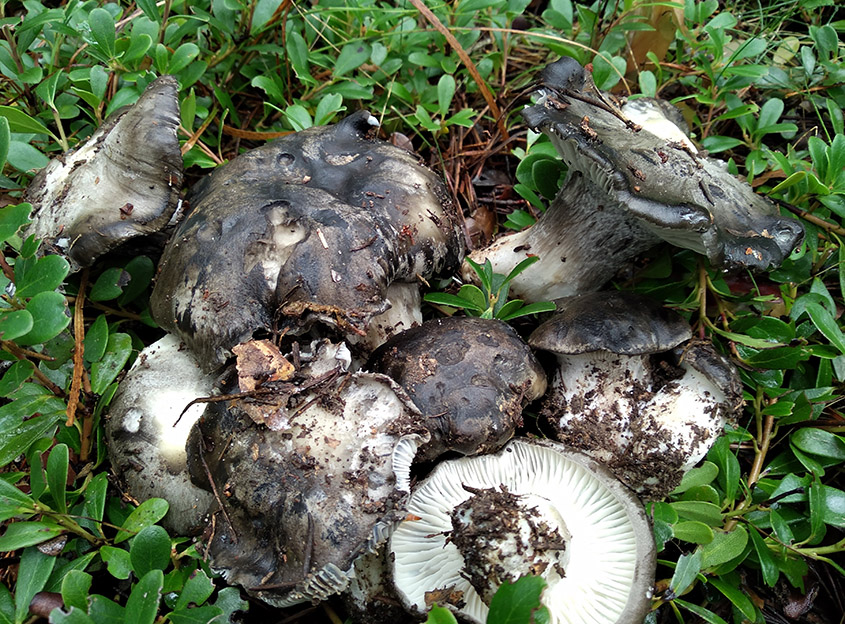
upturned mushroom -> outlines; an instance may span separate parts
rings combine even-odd
[[[393,524],[404,515],[404,504],[410,488],[410,466],[419,444],[429,439],[418,411],[398,385],[383,375],[368,373],[346,373],[339,366],[315,377],[307,371],[284,382],[265,382],[257,395],[211,404],[188,441],[188,463],[194,483],[215,494],[216,503],[207,549],[209,564],[230,582],[242,585],[249,593],[275,606],[286,606],[309,600],[320,600],[348,588],[356,559],[385,541]],[[322,359],[335,359],[336,351],[326,350]]]
[[[560,443],[516,438],[497,453],[442,462],[424,482],[415,487],[408,505],[408,516],[395,530],[390,540],[393,580],[397,594],[408,611],[421,616],[434,602],[447,607],[466,621],[480,624],[486,621],[490,598],[502,582],[530,574],[542,576],[548,585],[542,596],[554,624],[641,623],[649,608],[655,565],[654,540],[643,507],[633,494],[605,469],[585,456],[565,450]]]
[[[133,238],[159,231],[167,225],[177,208],[182,184],[182,158],[177,133],[179,122],[178,86],[175,76],[163,76],[150,83],[134,105],[116,112],[82,145],[73,151],[53,160],[37,174],[24,194],[24,200],[33,204],[33,222],[28,231],[67,257],[73,271],[92,265],[98,257]]]
[[[681,317],[639,295],[615,291],[585,294],[557,301],[560,312],[540,325],[527,339],[533,348],[554,353],[558,358],[549,393],[543,399],[541,414],[552,426],[559,440],[604,464],[627,485],[649,499],[660,499],[677,486],[684,473],[700,461],[741,407],[740,385],[734,368],[708,344],[692,341],[689,327]]]
[[[211,494],[193,485],[187,470],[185,446],[191,427],[203,412],[204,405],[189,406],[193,400],[211,394],[215,376],[203,372],[179,339],[171,335],[167,335],[140,352],[135,362],[121,383],[109,407],[105,430],[112,467],[125,484],[129,493],[140,501],[155,497],[167,499],[170,507],[163,521],[164,525],[178,535],[188,535],[202,528],[204,515],[212,500]]]
[[[514,435],[516,428],[522,425],[522,408],[528,403],[542,396],[546,388],[546,378],[541,366],[525,343],[511,327],[501,321],[476,318],[450,317],[430,321],[392,337],[374,353],[368,364],[368,368],[388,375],[403,387],[425,418],[432,440],[418,452],[418,461],[432,460],[448,450],[468,455],[495,451]]]
[[[540,256],[537,265],[511,282],[511,294],[527,301],[554,299],[599,289],[627,262],[662,240],[705,255],[714,266],[765,269],[778,266],[800,240],[804,232],[797,220],[781,217],[774,205],[728,171],[724,162],[697,155],[687,141],[679,140],[679,129],[667,139],[665,128],[672,123],[659,113],[660,107],[650,107],[650,112],[661,120],[656,134],[626,118],[610,97],[597,90],[588,72],[573,59],[563,58],[545,68],[541,74],[542,92],[539,101],[522,112],[528,127],[547,134],[569,169],[559,193],[536,224],[521,232],[500,238],[487,248],[474,251],[470,258],[480,263],[490,260],[496,272],[506,274],[528,256]],[[464,276],[469,280],[473,273],[464,266]]]
[[[304,332],[315,321],[340,328],[344,334],[365,336],[370,320],[386,311],[399,300],[415,295],[398,289],[387,294],[391,283],[415,282],[456,264],[463,253],[452,206],[441,180],[406,151],[369,137],[378,123],[369,113],[360,110],[333,126],[310,128],[248,152],[216,170],[197,185],[190,198],[192,209],[165,251],[150,306],[155,320],[187,342],[206,366],[215,367],[227,359],[231,348],[261,330],[286,329],[293,333]],[[413,313],[399,315],[399,329],[416,318]],[[381,332],[394,331],[397,320],[380,324]],[[375,340],[386,338],[376,331]]]

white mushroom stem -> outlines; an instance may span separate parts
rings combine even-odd
[[[370,351],[374,350],[393,336],[411,328],[422,324],[421,299],[418,283],[393,282],[386,291],[386,298],[390,306],[388,310],[374,317],[369,321],[365,337],[361,339]],[[349,340],[354,344],[358,342],[357,336],[350,336]]]
[[[526,230],[500,238],[487,248],[473,251],[469,257],[479,263],[490,260],[494,272],[506,275],[520,262],[531,256],[539,256],[539,261],[511,281],[510,296],[529,302],[555,299],[600,289],[630,260],[659,242],[659,238],[645,229],[620,205],[615,202],[583,173],[571,169],[561,190],[537,223]],[[466,263],[462,271],[465,280],[471,280],[474,273]]]

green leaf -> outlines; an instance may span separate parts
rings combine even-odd
[[[482,312],[486,307],[480,307],[472,301],[447,293],[429,293],[424,296],[424,301],[441,305],[445,305],[462,309],[467,309]]]
[[[96,621],[89,616],[86,612],[76,607],[72,607],[68,612],[64,612],[59,609],[54,610],[50,615],[49,624],[123,624],[122,620],[116,623],[103,620]]]
[[[33,328],[26,334],[17,339],[18,344],[25,346],[44,343],[56,336],[70,324],[70,319],[65,298],[61,293],[53,291],[39,293],[32,297],[25,308],[33,318]]]
[[[69,271],[69,263],[59,255],[49,255],[38,259],[22,276],[16,276],[17,289],[15,295],[21,298],[27,298],[44,291],[53,291],[63,282]]]
[[[68,447],[64,444],[58,444],[51,451],[47,463],[47,484],[50,490],[51,496],[55,505],[55,509],[61,513],[67,513],[66,490],[66,483],[68,475]]]
[[[0,624],[14,624],[14,613],[15,609],[14,604],[14,600],[9,590],[5,584],[0,583]]]
[[[344,75],[357,68],[365,62],[370,57],[370,46],[362,42],[357,43],[349,43],[342,48],[335,62],[333,74],[336,78]]]
[[[168,72],[172,74],[176,74],[186,67],[199,55],[199,49],[197,45],[190,42],[186,42],[179,46],[170,58],[168,66]]]
[[[819,330],[841,353],[845,354],[845,339],[832,314],[820,304],[815,302],[810,302],[806,304],[806,309],[813,323]]]
[[[712,568],[732,560],[743,554],[748,540],[747,530],[741,525],[737,525],[729,532],[718,530],[714,531],[713,540],[708,544],[700,547],[702,569]]]
[[[93,577],[89,574],[79,570],[70,570],[65,576],[62,582],[61,591],[63,601],[66,609],[76,607],[84,611],[88,610],[88,598]]]
[[[674,594],[682,594],[695,580],[701,569],[701,553],[697,550],[689,554],[681,555],[678,560],[673,576],[670,582],[670,588]]]
[[[716,464],[719,470],[717,477],[719,485],[725,493],[725,497],[727,501],[731,501],[735,500],[736,492],[739,486],[740,474],[740,466],[735,454],[730,448],[730,444],[727,438],[723,436],[714,444],[708,454],[708,458]]]
[[[114,299],[120,296],[123,292],[123,287],[127,285],[131,279],[131,275],[123,269],[118,267],[105,270],[99,277],[94,284],[89,295],[89,299],[93,301],[104,301]]]
[[[703,523],[696,521],[684,521],[674,525],[672,528],[674,536],[678,539],[688,542],[699,544],[707,544],[712,542],[714,538],[714,532],[710,527]]]
[[[180,609],[187,608],[190,604],[201,605],[210,597],[214,589],[214,584],[202,569],[198,569],[192,575],[185,584],[177,601],[175,609]]]
[[[752,542],[760,564],[764,581],[769,587],[774,587],[779,577],[779,570],[774,558],[772,552],[768,547],[765,540],[755,529],[750,532]]]
[[[114,543],[119,543],[131,537],[144,528],[152,525],[161,520],[168,511],[169,505],[166,500],[159,498],[151,498],[141,503],[127,518],[122,525],[121,529],[115,537]]]
[[[41,543],[53,538],[62,533],[62,529],[57,525],[43,521],[35,522],[16,522],[8,525],[5,532],[0,538],[0,552],[5,552],[12,551]]]
[[[543,577],[527,575],[520,578],[514,583],[506,581],[501,585],[494,595],[490,603],[490,609],[487,619],[487,624],[527,624],[533,621],[537,611],[546,610],[540,601],[541,595],[547,584]]]
[[[694,468],[684,474],[680,484],[673,492],[675,494],[680,494],[692,488],[710,484],[717,477],[719,470],[715,464],[706,460],[700,467]]]
[[[109,336],[106,352],[100,360],[91,364],[91,390],[96,394],[102,394],[122,370],[132,352],[132,340],[128,334],[116,333]]]
[[[450,106],[456,90],[456,82],[453,76],[449,74],[445,74],[440,77],[437,85],[438,107],[441,117],[446,117],[449,112]]]
[[[127,601],[125,609],[125,624],[153,624],[157,615],[164,578],[162,570],[155,569],[146,573],[134,587]]]
[[[706,502],[696,501],[676,501],[669,504],[676,511],[681,518],[703,522],[710,526],[717,527],[722,525],[723,521],[723,516],[718,505]]]
[[[0,171],[2,171],[6,163],[11,139],[10,129],[8,119],[5,117],[0,117]]]
[[[89,14],[88,21],[93,38],[100,50],[110,58],[113,58],[115,54],[115,23],[110,13],[104,9],[100,8],[95,8]]]
[[[717,615],[705,608],[676,598],[673,602],[678,605],[696,615],[709,624],[727,624],[726,621]]]
[[[16,457],[27,450],[34,441],[46,435],[49,430],[53,428],[64,415],[63,412],[45,414],[31,418],[11,429],[3,431],[4,435],[0,436],[0,467],[4,466],[10,462]]]
[[[25,514],[30,514],[34,513],[35,502],[31,496],[23,492],[14,485],[4,479],[0,479],[0,522],[4,522],[7,519]]]
[[[714,587],[726,597],[742,614],[746,618],[752,622],[757,622],[757,611],[750,599],[738,588],[730,584],[721,578],[717,577],[708,579],[708,583]]]
[[[435,605],[430,608],[425,624],[457,624],[457,621],[454,615],[447,608]]]
[[[102,359],[106,351],[109,339],[108,326],[105,315],[100,315],[89,328],[85,334],[84,343],[84,359],[88,362],[96,362]]]
[[[43,589],[49,577],[56,562],[56,558],[44,554],[34,548],[27,548],[22,552],[18,573],[18,580],[15,592],[15,624],[22,624],[29,616],[29,608],[32,598]]]
[[[94,594],[90,599],[89,613],[92,619],[98,624],[127,624],[130,620],[125,615],[125,608],[106,597]]]
[[[132,571],[132,566],[129,552],[124,549],[105,545],[100,548],[100,556],[107,565],[107,569],[111,575],[118,579],[124,580],[129,578],[129,576]]]
[[[211,622],[214,624],[229,624],[233,619],[231,616],[238,611],[248,611],[249,603],[241,598],[239,589],[234,587],[226,587],[217,592],[217,599],[213,605],[223,609],[223,616],[216,618]]]
[[[840,462],[845,462],[845,441],[842,437],[821,429],[817,429],[809,427],[805,427],[796,430],[790,437],[791,444],[805,453],[822,457]]]
[[[0,208],[0,243],[4,242],[17,233],[20,228],[24,225],[31,222],[28,218],[32,208],[31,204],[27,203],[21,203]]]
[[[223,615],[223,610],[216,606],[207,605],[198,608],[182,609],[176,610],[167,615],[173,624],[208,624],[209,622],[216,621],[216,616]]]
[[[26,310],[13,310],[9,311],[0,311],[0,339],[7,340],[14,340],[29,333],[33,327],[33,319],[31,314]]]
[[[19,109],[11,106],[0,105],[0,116],[4,117],[7,121],[11,132],[26,134],[30,133],[43,134],[56,138],[41,122],[31,117],[27,114]]]
[[[165,529],[156,525],[144,527],[133,539],[130,549],[130,560],[136,575],[141,576],[152,570],[163,570],[170,564],[171,544],[170,539]]]

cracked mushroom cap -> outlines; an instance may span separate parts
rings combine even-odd
[[[708,345],[692,342],[688,324],[679,316],[638,295],[620,292],[600,292],[557,301],[563,310],[543,323],[528,339],[530,346],[557,354],[558,364],[540,412],[555,430],[557,439],[601,462],[628,486],[649,499],[660,499],[677,486],[683,474],[701,460],[742,404],[740,388],[734,368]]]
[[[192,425],[203,413],[204,405],[194,405],[182,413],[192,400],[211,394],[215,377],[203,372],[187,349],[175,336],[167,335],[140,352],[135,362],[121,383],[109,407],[105,430],[112,467],[126,485],[129,493],[140,502],[154,497],[165,498],[170,506],[162,524],[179,535],[189,535],[204,525],[202,518],[212,501],[210,494],[192,484],[186,463],[186,442]]]
[[[451,317],[429,321],[420,326],[396,335],[378,349],[371,358],[367,368],[386,374],[402,386],[424,415],[432,437],[431,442],[421,449],[417,459],[423,461],[433,459],[449,449],[467,455],[495,451],[512,437],[516,428],[522,424],[522,407],[545,393],[546,379],[541,366],[528,347],[511,327],[501,321],[476,318]]]
[[[80,147],[52,161],[36,175],[24,195],[24,200],[33,204],[33,223],[28,231],[61,251],[67,257],[73,271],[92,265],[98,257],[132,238],[159,231],[168,223],[177,207],[182,183],[182,158],[177,133],[179,123],[178,83],[174,76],[163,76],[150,83],[135,104],[114,114]]]
[[[410,485],[409,469],[419,443],[428,439],[418,411],[399,387],[384,375],[333,371],[316,378],[307,376],[279,384],[267,383],[260,395],[211,404],[191,435],[188,446],[189,466],[194,482],[215,494],[218,504],[207,549],[210,565],[232,583],[240,584],[254,596],[278,607],[311,600],[320,600],[348,588],[356,559],[386,540],[390,527],[402,516]]]
[[[595,462],[552,441],[514,439],[496,454],[443,461],[424,482],[415,487],[408,505],[408,518],[395,529],[390,541],[395,589],[406,608],[413,614],[424,614],[433,603],[443,604],[471,623],[485,622],[490,598],[501,583],[529,574],[542,575],[549,585],[541,596],[555,624],[641,623],[649,609],[655,566],[654,538],[642,505],[626,487]]]
[[[606,193],[608,202],[621,206],[644,227],[655,235],[673,244],[705,255],[714,266],[745,266],[757,269],[776,268],[801,240],[804,230],[798,221],[780,216],[775,206],[744,182],[729,173],[724,162],[698,156],[684,143],[653,134],[646,127],[637,131],[609,99],[596,89],[591,78],[573,59],[563,58],[544,69],[542,78],[545,94],[537,104],[524,110],[523,115],[529,127],[548,135],[570,169],[581,172]]]
[[[248,339],[258,329],[272,330],[274,323],[300,333],[316,320],[338,327],[347,334],[365,335],[370,320],[392,306],[385,291],[393,281],[413,282],[456,264],[462,252],[453,209],[441,180],[406,151],[369,137],[378,123],[369,113],[360,110],[333,126],[311,128],[288,136],[243,154],[215,171],[196,186],[190,199],[193,208],[165,250],[151,304],[152,314],[162,326],[180,335],[209,367],[224,362],[233,346]]]

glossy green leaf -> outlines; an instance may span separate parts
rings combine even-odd
[[[486,308],[479,306],[471,300],[466,299],[447,293],[429,293],[424,296],[423,300],[427,302],[454,307],[461,309],[468,309],[480,312]]]
[[[453,76],[449,74],[443,74],[439,79],[437,87],[438,107],[440,115],[445,118],[448,115],[456,89],[456,82]]]
[[[774,587],[779,577],[779,570],[771,550],[768,547],[765,540],[755,529],[750,532],[751,539],[760,565],[764,581],[769,587]]]
[[[223,613],[222,609],[216,606],[206,605],[201,607],[178,609],[169,614],[170,621],[174,624],[206,624],[216,621],[216,616],[221,616]]]
[[[17,487],[4,479],[0,479],[0,523],[8,519],[26,514],[33,514],[35,502],[31,496],[23,492]]]
[[[125,624],[130,621],[126,614],[124,607],[105,597],[94,594],[90,599],[89,613],[92,619],[98,624]]]
[[[162,519],[167,512],[169,505],[166,500],[159,498],[152,498],[142,502],[136,509],[135,508],[122,525],[121,529],[116,536],[114,542],[119,543],[131,537],[144,528],[152,525]]]
[[[486,624],[526,624],[534,621],[537,611],[548,611],[539,600],[546,585],[546,581],[540,576],[527,575],[520,578],[514,583],[506,581],[501,585],[492,598]]]
[[[23,452],[27,450],[34,441],[44,436],[57,425],[60,419],[64,417],[64,412],[57,413],[53,412],[30,418],[22,423],[4,431],[0,439],[0,467],[6,465]]]
[[[709,624],[727,624],[727,622],[719,616],[707,609],[698,605],[676,598],[673,602],[678,605],[697,616]]]
[[[96,621],[85,612],[77,607],[73,607],[67,612],[58,609],[51,612],[49,620],[50,624],[122,624],[122,622],[109,622],[102,620]]]
[[[88,362],[96,362],[102,359],[106,351],[109,340],[108,324],[105,315],[100,314],[97,318],[86,331],[84,341],[84,359]]]
[[[685,473],[678,487],[672,492],[675,494],[680,494],[694,487],[710,484],[717,477],[719,470],[715,464],[709,461],[705,461],[701,466],[692,469]]]
[[[701,564],[703,569],[711,568],[722,564],[732,560],[739,556],[744,552],[748,539],[748,534],[745,528],[741,525],[737,525],[731,531],[727,532],[720,530],[714,531],[713,540],[708,544],[700,548],[701,558]]]
[[[4,242],[14,235],[24,225],[31,222],[28,218],[32,208],[31,204],[27,203],[20,203],[0,208],[0,242]]]
[[[742,613],[744,617],[753,622],[757,620],[757,611],[752,602],[740,589],[717,577],[708,578],[708,583],[714,587],[726,597]]]
[[[7,121],[11,132],[20,133],[28,133],[43,134],[53,137],[52,133],[40,122],[19,109],[11,106],[0,105],[0,116],[4,117]]]
[[[809,302],[806,307],[808,313],[814,324],[825,337],[841,352],[845,355],[845,339],[833,316],[830,312],[819,304],[814,302]]]
[[[123,580],[127,579],[132,571],[132,566],[129,552],[125,549],[104,545],[99,550],[101,558],[107,564],[107,568],[110,574],[116,578]]]
[[[75,607],[86,612],[88,608],[88,598],[93,578],[90,574],[77,570],[71,570],[65,576],[62,583],[61,590],[62,598],[66,609]]]
[[[66,492],[66,483],[68,475],[69,456],[67,444],[57,444],[50,452],[47,462],[46,472],[47,478],[47,483],[55,506],[54,509],[60,513],[67,513]]]
[[[674,537],[680,540],[692,543],[701,544],[707,544],[712,542],[714,538],[714,533],[712,529],[704,523],[696,521],[684,521],[676,524],[672,527]]]
[[[447,608],[435,605],[430,608],[425,624],[457,624],[457,621],[454,615]]]
[[[110,13],[104,9],[100,8],[95,8],[89,14],[88,20],[90,28],[91,34],[94,40],[104,54],[113,58],[115,51],[115,23]]]
[[[25,522],[15,522],[7,526],[2,536],[0,536],[0,552],[6,552],[16,550],[41,543],[55,537],[61,533],[62,529],[54,523],[45,521],[29,521]]]
[[[29,333],[33,328],[33,318],[29,311],[25,310],[4,310],[0,312],[0,339],[7,340],[14,340]]]
[[[107,347],[105,353],[101,359],[91,364],[91,389],[96,394],[102,394],[122,370],[132,352],[132,340],[128,334],[116,333],[109,336]]]
[[[125,624],[153,624],[157,615],[164,578],[162,570],[155,569],[146,573],[133,588],[126,604],[125,613]]]
[[[33,345],[46,342],[56,336],[70,324],[70,317],[66,300],[61,293],[53,291],[39,293],[32,297],[25,308],[33,318],[33,328],[26,334],[18,338],[17,342],[21,345]]]
[[[682,594],[695,580],[701,569],[701,553],[697,550],[692,553],[681,555],[678,559],[676,567],[672,578],[670,581],[670,588],[674,594]]]
[[[131,279],[131,275],[123,269],[118,267],[114,267],[106,270],[99,276],[92,287],[88,298],[93,301],[106,301],[115,299],[123,293],[123,287],[127,285]]]
[[[842,437],[825,430],[807,427],[795,430],[790,436],[790,441],[795,447],[808,454],[822,457],[840,462],[845,462],[845,441]]]
[[[176,609],[187,608],[190,604],[201,605],[212,595],[214,588],[214,584],[202,569],[197,569],[191,576],[185,584],[176,603]]]
[[[723,517],[719,506],[711,503],[699,501],[676,501],[669,504],[677,512],[679,517],[689,520],[694,520],[702,522],[710,526],[717,527],[722,525]]]
[[[152,570],[163,570],[170,564],[171,546],[170,539],[165,529],[156,525],[144,527],[132,541],[130,549],[130,560],[136,575],[141,576]]]
[[[27,548],[22,552],[18,572],[18,580],[15,592],[15,624],[21,624],[29,618],[29,608],[32,598],[43,589],[56,562],[56,558],[43,554],[35,548]]]
[[[370,55],[370,46],[362,42],[350,43],[343,47],[338,55],[334,66],[333,75],[337,78],[342,76],[356,69],[368,59]]]

